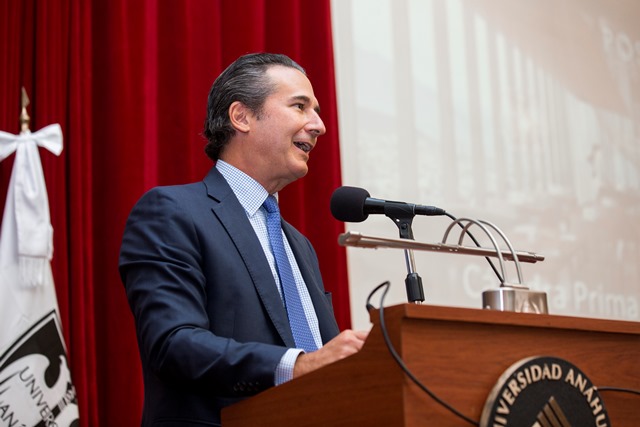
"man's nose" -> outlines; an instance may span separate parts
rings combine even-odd
[[[313,116],[309,122],[307,127],[308,131],[312,133],[317,136],[320,136],[326,133],[326,128],[323,122],[318,113],[314,111]]]

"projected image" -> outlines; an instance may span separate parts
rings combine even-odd
[[[344,185],[364,187],[375,197],[436,205],[458,216],[491,221],[502,229],[516,248],[546,255],[543,263],[523,266],[525,285],[547,292],[550,313],[640,321],[640,115],[640,4],[630,1],[616,3],[616,8],[604,1],[525,2],[521,1],[401,1],[375,0],[332,3],[339,17],[334,23]],[[416,266],[423,279],[428,303],[480,308],[482,291],[498,287],[499,281],[483,259],[416,252]],[[384,280],[391,280],[394,303],[406,302],[403,279],[407,274],[402,253],[392,250],[348,249],[353,318],[365,325],[369,319],[360,307],[370,289]],[[413,224],[416,241],[437,242],[448,224],[447,220],[419,218]],[[385,217],[347,225],[347,229],[397,238],[397,228]],[[517,277],[511,265],[509,276]]]

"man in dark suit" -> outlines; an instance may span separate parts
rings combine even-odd
[[[144,378],[145,392],[142,426],[219,426],[221,408],[244,398],[353,354],[362,348],[366,332],[346,330],[340,333],[333,314],[330,297],[324,290],[316,255],[309,241],[289,224],[277,217],[277,234],[284,236],[282,252],[274,249],[267,218],[269,214],[263,203],[287,185],[306,174],[309,153],[325,130],[311,84],[300,66],[284,55],[250,54],[239,58],[218,77],[211,88],[204,134],[208,140],[205,151],[216,163],[201,183],[155,188],[144,195],[132,210],[124,234],[120,256],[120,272],[135,320]],[[304,312],[301,320],[287,311],[294,301],[284,287],[290,282],[296,291],[295,300]],[[290,262],[289,279],[283,279],[281,253]],[[303,333],[290,326],[304,323]],[[305,339],[309,346],[297,345]]]

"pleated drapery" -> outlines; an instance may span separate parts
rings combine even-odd
[[[326,288],[333,293],[334,308],[341,329],[350,326],[345,250],[336,244],[344,226],[330,217],[329,196],[341,182],[330,8],[330,0],[236,0],[232,1],[192,0],[188,1],[124,0],[0,0],[0,130],[19,133],[20,91],[24,85],[30,99],[31,131],[59,122],[64,136],[64,152],[58,157],[40,150],[49,197],[54,236],[53,272],[74,384],[77,388],[82,426],[102,427],[139,425],[143,397],[141,372],[134,327],[117,270],[118,251],[126,218],[135,201],[147,190],[155,185],[176,184],[201,180],[212,164],[204,155],[202,131],[208,91],[215,77],[234,59],[248,52],[267,51],[288,54],[306,69],[320,104],[327,131],[311,155],[309,175],[280,192],[282,215],[310,239],[318,252]],[[11,157],[0,163],[0,212],[3,206],[13,161]]]

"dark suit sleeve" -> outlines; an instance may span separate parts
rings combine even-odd
[[[234,313],[226,314],[226,301],[211,300],[246,286],[244,282],[234,283],[236,275],[224,270],[224,257],[233,252],[233,246],[222,247],[217,254],[215,240],[226,242],[222,227],[214,222],[210,207],[187,208],[194,201],[179,191],[156,189],[146,194],[133,209],[127,222],[120,254],[120,272],[131,309],[134,315],[143,367],[162,380],[207,388],[213,392],[230,396],[252,394],[273,385],[276,366],[287,349],[276,342],[253,340],[249,332],[243,335],[249,338],[241,342],[234,338]],[[218,335],[219,331],[228,331],[225,336]],[[260,325],[253,329],[259,330],[266,326]],[[227,262],[228,270],[234,267]],[[206,221],[196,215],[206,216]],[[225,283],[217,283],[226,278]]]

